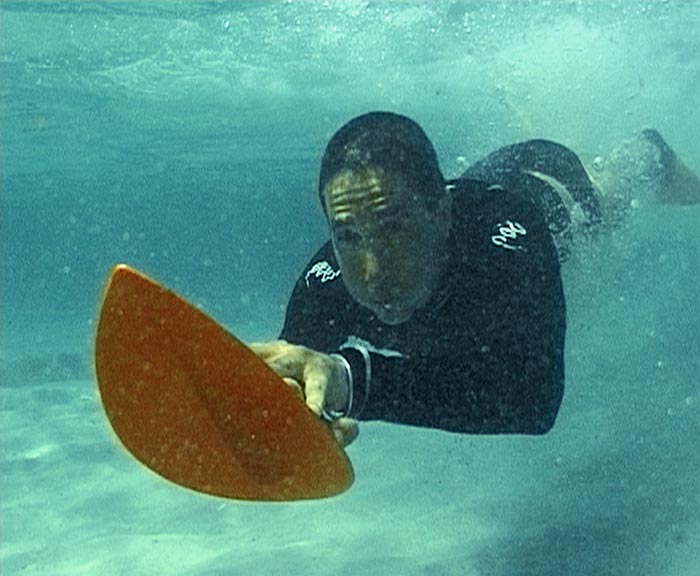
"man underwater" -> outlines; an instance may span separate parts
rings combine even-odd
[[[320,169],[319,194],[332,238],[314,256],[298,280],[288,305],[280,340],[251,346],[274,370],[303,395],[310,410],[329,420],[338,440],[346,446],[358,435],[357,419],[375,419],[465,433],[544,434],[553,427],[563,395],[566,312],[559,267],[577,237],[593,235],[599,227],[618,219],[642,184],[663,203],[700,204],[700,180],[686,168],[656,130],[647,130],[604,162],[597,158],[593,165],[594,183],[575,153],[547,140],[532,140],[503,148],[470,167],[459,179],[444,179],[433,146],[423,130],[407,116],[375,111],[353,119],[338,130],[327,145]]]

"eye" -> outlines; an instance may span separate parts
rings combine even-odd
[[[335,236],[336,242],[347,245],[351,245],[355,246],[360,244],[362,238],[359,233],[351,229],[347,228],[343,228],[335,231]]]
[[[404,225],[400,220],[396,219],[392,219],[386,221],[382,223],[382,229],[384,233],[391,234],[396,234],[401,233],[404,229]]]

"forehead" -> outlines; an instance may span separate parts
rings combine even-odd
[[[339,222],[367,214],[381,213],[394,208],[399,208],[404,202],[406,194],[396,194],[401,188],[400,182],[396,177],[392,177],[379,168],[363,168],[358,170],[344,170],[338,173],[329,180],[323,191],[323,199],[329,217],[334,221]]]

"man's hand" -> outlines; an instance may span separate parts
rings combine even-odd
[[[291,344],[283,340],[253,344],[249,347],[296,391],[310,409],[320,417],[325,410],[342,410],[347,404],[349,391],[346,371],[342,363],[338,358],[312,350],[303,346]],[[357,436],[359,432],[357,422],[352,418],[341,417],[331,421],[331,428],[341,446],[348,446]]]

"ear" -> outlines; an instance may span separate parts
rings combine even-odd
[[[452,217],[452,201],[453,203],[452,195],[449,189],[446,189],[442,197],[437,204],[435,215],[439,225],[440,229],[449,231],[451,227]]]

